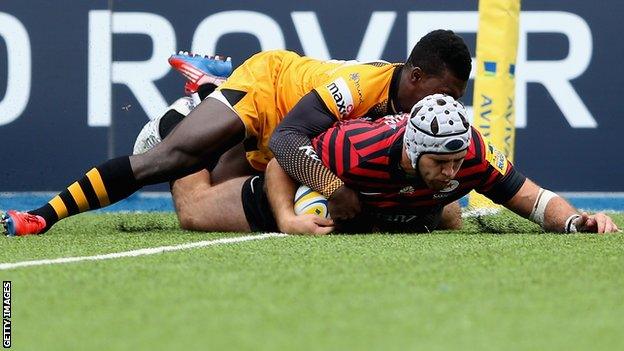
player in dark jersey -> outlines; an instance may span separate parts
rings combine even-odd
[[[202,196],[201,192],[194,192],[195,200],[205,209],[200,213],[190,211],[174,197],[182,225],[191,229],[249,231],[281,231],[289,233],[304,233],[325,234],[334,230],[334,224],[338,224],[338,231],[357,232],[383,231],[392,232],[427,232],[440,228],[444,207],[474,189],[521,215],[538,223],[547,231],[560,232],[585,231],[604,233],[618,231],[617,227],[609,217],[601,213],[592,216],[580,214],[563,199],[551,192],[540,188],[515,169],[505,156],[483,139],[478,131],[469,126],[464,107],[449,96],[436,95],[428,97],[417,104],[410,114],[393,115],[374,121],[363,119],[339,122],[312,141],[313,148],[307,153],[313,161],[322,163],[338,176],[348,186],[357,191],[363,206],[362,214],[353,220],[335,222],[313,215],[295,215],[293,209],[295,184],[274,159],[268,165],[265,179],[261,176],[233,179],[218,186],[223,188],[220,194],[230,194],[216,200]],[[216,216],[217,208],[228,208],[229,216]]]
[[[447,96],[432,96],[420,102],[416,107],[414,119],[420,120],[420,125],[410,124],[408,129],[409,114],[387,116],[376,121],[360,120],[340,122],[336,126],[313,140],[314,150],[323,163],[349,187],[358,191],[365,215],[357,217],[355,223],[361,224],[369,221],[369,228],[374,223],[378,230],[426,231],[435,228],[443,207],[475,189],[498,203],[504,203],[512,197],[526,180],[506,159],[489,144],[485,143],[478,130],[468,127],[465,111],[460,103]],[[407,153],[403,153],[406,129],[414,136],[429,135],[411,146],[419,148],[433,148],[435,155],[428,149],[428,158],[422,162],[432,161],[433,165],[423,168],[429,169],[437,163],[446,160],[445,151],[459,153],[437,178],[429,179],[426,174],[413,173],[414,168],[407,165]],[[413,151],[420,157],[424,152]],[[448,135],[443,138],[436,138],[437,135]],[[439,150],[434,150],[439,143]]]
[[[450,96],[434,95],[424,99],[414,106],[411,113],[386,117],[376,121],[357,120],[340,122],[313,140],[314,152],[307,154],[313,159],[320,161],[330,169],[348,186],[357,191],[363,206],[363,214],[352,221],[344,222],[343,229],[356,231],[425,232],[436,229],[444,206],[462,197],[474,189],[494,201],[539,224],[547,231],[558,232],[588,231],[593,232],[617,232],[618,228],[609,217],[601,213],[591,216],[584,213],[580,214],[566,201],[552,192],[541,188],[517,171],[504,155],[483,139],[477,130],[469,126],[464,107]],[[293,188],[277,186],[285,181],[285,175],[278,163],[272,163],[267,171],[267,194],[281,230],[288,232],[293,230],[284,225],[294,214],[292,207]]]

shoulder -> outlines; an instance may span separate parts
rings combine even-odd
[[[486,144],[483,137],[479,131],[471,125],[471,138],[470,143],[466,157],[466,160],[474,159],[477,160],[482,161],[486,159]]]

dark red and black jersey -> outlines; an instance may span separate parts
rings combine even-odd
[[[404,133],[409,114],[384,117],[375,121],[360,119],[339,122],[313,140],[313,145],[322,162],[329,168],[349,187],[359,192],[364,206],[375,212],[394,213],[424,213],[443,206],[462,197],[474,189],[483,194],[497,203],[503,203],[514,197],[526,178],[515,169],[505,156],[486,141],[476,129],[472,127],[472,136],[465,160],[455,178],[447,188],[439,191],[428,188],[420,176],[410,178],[400,167]]]

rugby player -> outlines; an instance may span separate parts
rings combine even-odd
[[[280,231],[292,234],[308,233],[326,234],[336,229],[343,232],[429,232],[447,226],[443,221],[456,218],[453,214],[445,216],[443,209],[474,189],[496,202],[542,226],[544,230],[551,232],[594,232],[601,233],[618,232],[618,228],[608,216],[602,213],[591,215],[580,213],[566,201],[552,192],[541,188],[523,175],[475,129],[470,127],[464,106],[449,96],[438,94],[427,97],[415,105],[411,113],[388,116],[375,121],[360,119],[339,122],[312,140],[313,152],[310,157],[316,162],[323,163],[348,186],[358,192],[363,206],[362,214],[351,221],[333,221],[313,215],[295,215],[293,208],[295,184],[274,159],[269,163],[265,176],[241,177],[217,186],[227,190],[220,191],[223,196],[216,202],[198,192],[192,193],[196,206],[179,205],[178,194],[173,194],[181,221],[188,229],[250,231]]]
[[[244,150],[248,163],[239,167],[223,167],[226,180],[263,171],[273,155],[269,149],[269,140],[275,127],[288,114],[288,123],[272,143],[274,150],[296,150],[291,165],[288,160],[282,161],[291,169],[302,158],[300,174],[313,174],[312,178],[303,181],[329,198],[331,215],[338,219],[352,217],[359,208],[357,194],[350,190],[324,166],[306,161],[310,140],[337,121],[366,116],[374,118],[409,110],[414,104],[425,96],[438,92],[458,98],[464,94],[471,66],[470,53],[462,39],[450,31],[438,30],[425,35],[415,46],[405,64],[391,64],[382,61],[367,63],[351,61],[322,61],[300,56],[290,51],[270,51],[256,54],[235,70],[229,78],[195,108],[173,130],[169,136],[146,153],[112,159],[92,169],[42,207],[28,212],[8,211],[2,221],[9,235],[23,235],[43,233],[59,220],[78,213],[106,206],[127,197],[145,185],[174,180],[206,168],[213,172],[219,160],[241,160],[235,153]]]

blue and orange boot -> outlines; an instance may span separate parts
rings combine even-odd
[[[189,96],[197,92],[200,86],[207,84],[212,84],[218,86],[222,84],[232,72],[232,63],[230,57],[217,56],[204,56],[182,51],[180,52],[171,56],[168,60],[169,64],[176,70],[182,74],[187,80],[185,87],[185,91]]]
[[[172,118],[176,120],[189,114],[194,107],[200,103],[203,99],[228,78],[232,71],[232,64],[230,56],[226,58],[218,56],[203,56],[181,51],[177,54],[173,54],[168,61],[173,68],[179,72],[186,78],[185,91],[188,96],[183,97],[177,100],[167,108],[167,112],[163,115],[149,121],[142,129],[136,139],[133,150],[134,155],[141,154],[146,152],[162,141],[163,137],[160,131],[160,124],[163,119]],[[178,122],[173,123],[174,127]]]
[[[10,236],[19,236],[34,235],[42,233],[46,230],[46,222],[44,218],[40,216],[31,214],[26,212],[22,212],[13,210],[10,210],[0,218],[0,221],[4,227],[7,235]]]

